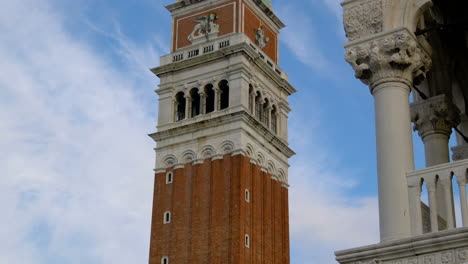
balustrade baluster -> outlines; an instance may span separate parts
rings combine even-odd
[[[437,205],[436,188],[436,184],[435,180],[431,180],[433,181],[428,181],[426,184],[428,191],[429,197],[430,217],[431,228],[431,232],[437,232],[438,230],[438,220]]]

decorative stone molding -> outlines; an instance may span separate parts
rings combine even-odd
[[[392,30],[403,27],[408,29],[411,32],[415,32],[420,18],[423,14],[432,4],[431,0],[347,0],[342,4],[344,9],[344,26],[347,37],[349,41],[353,41],[368,37],[378,33]]]
[[[423,140],[427,135],[436,134],[442,134],[448,136],[452,133],[452,128],[457,126],[459,122],[459,109],[444,95],[438,95],[423,101],[418,102],[411,104],[411,121],[414,122],[414,130],[417,131]]]
[[[337,261],[342,264],[439,264],[463,264],[468,262],[468,228],[460,228],[435,233],[431,233],[411,238],[377,244],[343,251],[335,252]]]
[[[377,33],[382,32],[383,26],[383,21],[382,0],[368,0],[366,1],[362,1],[358,4],[344,9],[344,26],[346,35],[349,41],[357,40],[363,37],[372,35]]]
[[[364,42],[356,43],[347,46],[345,58],[351,65],[355,71],[355,77],[359,79],[364,83],[371,86],[371,89],[382,80],[391,80],[408,82],[408,86],[413,83],[418,84],[425,78],[427,72],[431,66],[431,60],[428,53],[419,45],[415,36],[405,28],[402,28],[383,35],[376,36],[376,37]]]

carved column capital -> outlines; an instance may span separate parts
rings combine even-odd
[[[355,77],[359,79],[364,83],[370,85],[371,93],[374,87],[384,82],[391,81],[403,82],[410,85],[414,82],[418,84],[424,80],[427,72],[431,66],[431,60],[428,53],[419,45],[415,35],[404,28],[360,42],[348,44],[346,48],[345,58],[351,65],[355,71]]]
[[[444,95],[439,95],[429,99],[411,104],[411,119],[414,124],[413,129],[418,131],[419,134],[423,140],[427,136],[433,134],[441,134],[448,137],[451,134],[452,128],[457,126],[459,122],[459,109]]]

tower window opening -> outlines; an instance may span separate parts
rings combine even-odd
[[[166,175],[166,184],[169,184],[173,183],[173,172],[168,172]]]
[[[268,127],[269,127],[269,125],[270,105],[268,99],[265,99],[265,101],[263,105],[262,117],[261,119],[264,124]]]
[[[249,235],[246,234],[245,237],[245,246],[246,248],[250,248],[250,239]]]
[[[228,81],[224,80],[222,80],[219,85],[220,91],[221,91],[221,95],[220,110],[225,109],[229,107],[229,88]]]
[[[262,104],[262,100],[260,92],[257,92],[255,99],[255,117],[259,120],[261,120]]]
[[[249,85],[248,102],[248,108],[250,112],[251,113],[253,114],[254,113],[254,109],[253,102],[254,101],[253,96],[253,89],[252,85]]]
[[[246,202],[250,202],[250,191],[247,189],[245,189],[245,200]]]
[[[278,131],[278,126],[277,128],[278,122],[278,115],[276,106],[274,106],[272,107],[271,118],[271,128],[276,135]]]
[[[191,117],[194,117],[199,115],[200,113],[200,97],[198,88],[194,88],[190,91],[191,103]]]
[[[171,221],[171,213],[170,211],[166,211],[164,214],[163,223],[165,224],[169,224]]]
[[[186,101],[185,97],[183,92],[180,92],[176,94],[176,103],[175,101],[176,107],[176,112],[175,121],[180,121],[184,119],[185,119]]]
[[[206,102],[206,109],[205,113],[209,113],[214,111],[215,95],[212,84],[209,84],[205,86]]]
[[[167,256],[163,256],[165,257],[162,257],[161,262],[161,264],[169,264],[169,258]]]

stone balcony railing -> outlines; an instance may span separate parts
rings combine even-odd
[[[462,160],[451,163],[447,163],[422,169],[407,173],[407,178],[409,190],[411,224],[413,235],[420,235],[428,228],[423,228],[425,220],[429,220],[430,228],[430,232],[436,232],[440,231],[441,214],[443,215],[447,229],[452,229],[456,227],[455,214],[455,207],[452,182],[453,178],[455,177],[459,190],[459,204],[462,217],[462,223],[463,227],[468,227],[468,207],[466,189],[468,164],[468,160]],[[421,204],[421,194],[423,183],[426,185],[429,199],[429,219],[423,216],[423,212]]]
[[[258,54],[258,58],[262,60],[277,74],[283,79],[288,80],[287,74],[270,58],[251,41],[245,34],[241,33],[235,33],[224,37],[221,37],[215,40],[206,43],[196,44],[176,50],[176,51],[170,54],[160,57],[160,66],[166,65],[171,63],[184,61],[193,58],[218,51],[224,49],[243,43],[245,43]]]

